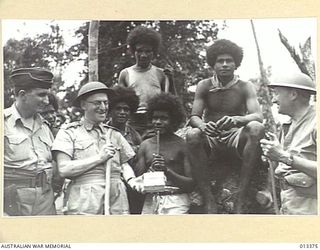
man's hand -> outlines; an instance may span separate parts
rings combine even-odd
[[[134,190],[141,193],[144,193],[143,176],[138,176],[140,177],[136,177],[132,178],[127,182],[130,187]]]
[[[207,123],[204,123],[202,127],[200,127],[200,130],[204,132],[207,136],[214,137],[219,136],[219,135],[221,132],[222,131],[218,129],[216,123],[215,123],[212,121],[211,121]]]
[[[283,157],[284,157],[288,154],[286,151],[285,152],[280,144],[280,143],[275,134],[269,132],[268,134],[267,132],[267,136],[270,137],[270,140],[264,139],[260,140],[260,144],[262,149],[263,155],[270,159],[270,160],[280,162]]]
[[[156,136],[156,131],[153,129],[147,129],[147,130],[142,136],[142,140],[145,140],[152,137]]]
[[[216,122],[217,129],[218,128],[220,131],[229,130],[232,128],[237,127],[238,123],[238,118],[235,116],[225,116]]]
[[[112,144],[108,143],[110,144],[103,145],[103,146],[100,151],[99,153],[100,155],[101,160],[106,161],[113,157],[118,149]]]
[[[165,165],[165,161],[163,156],[161,155],[153,154],[154,157],[152,162],[151,165],[151,170],[158,171],[162,171],[166,172],[167,171],[167,167]]]
[[[173,73],[171,72],[173,72],[173,68],[172,67],[168,65],[169,66],[165,66],[167,67],[163,69],[164,74],[169,78],[172,78],[173,77]]]

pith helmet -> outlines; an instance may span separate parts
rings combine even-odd
[[[32,88],[40,88],[49,89],[53,83],[53,74],[49,71],[45,69],[41,68],[21,68],[14,70],[11,72],[10,79],[13,84],[15,87]]]
[[[312,94],[316,94],[316,87],[314,83],[311,78],[307,75],[303,73],[297,72],[295,72],[295,73],[284,76],[279,77],[275,79],[272,83],[267,86],[272,87],[284,87],[300,89],[312,92]]]
[[[100,82],[90,82],[88,83],[87,83],[81,87],[76,98],[73,102],[73,105],[77,107],[81,106],[80,105],[80,100],[81,100],[86,97],[95,93],[106,93],[108,96],[108,98],[112,98],[113,94],[114,96],[114,91],[106,86],[106,85]]]

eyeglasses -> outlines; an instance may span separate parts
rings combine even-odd
[[[92,104],[96,107],[100,107],[102,104],[107,107],[108,105],[109,107],[109,102],[107,101],[86,101],[87,103],[91,103]]]

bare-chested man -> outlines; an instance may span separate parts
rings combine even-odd
[[[210,188],[210,184],[208,172],[208,161],[210,154],[216,155],[225,152],[239,157],[242,161],[240,176],[240,182],[237,202],[235,208],[235,213],[243,213],[244,200],[251,175],[258,162],[260,154],[259,140],[264,136],[264,128],[262,124],[262,115],[253,85],[251,83],[242,81],[233,73],[240,66],[243,56],[243,49],[229,40],[222,39],[217,41],[207,49],[207,61],[214,71],[214,76],[199,82],[196,91],[190,121],[191,126],[194,127],[187,135],[187,139],[191,153],[191,160],[194,167],[194,177],[199,186],[205,202],[205,213],[217,213],[217,208],[215,200]]]
[[[158,142],[156,136],[143,141],[139,149],[137,157],[138,161],[136,168],[136,176],[140,175],[148,171],[164,171],[167,180],[166,185],[176,189],[172,192],[166,192],[147,194],[145,200],[142,214],[185,214],[189,212],[190,202],[188,193],[192,191],[194,187],[194,183],[191,174],[191,168],[188,156],[187,146],[184,140],[173,133],[178,129],[180,124],[184,121],[184,113],[182,105],[177,98],[170,94],[166,94],[162,93],[155,96],[148,102],[149,112],[152,122],[153,128],[159,131],[160,135],[160,139]]]

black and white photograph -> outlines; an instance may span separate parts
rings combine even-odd
[[[159,20],[36,20],[10,19],[2,20],[3,88],[3,217],[89,215],[209,215],[318,215],[317,181],[316,67],[317,18],[268,18],[263,19]]]

